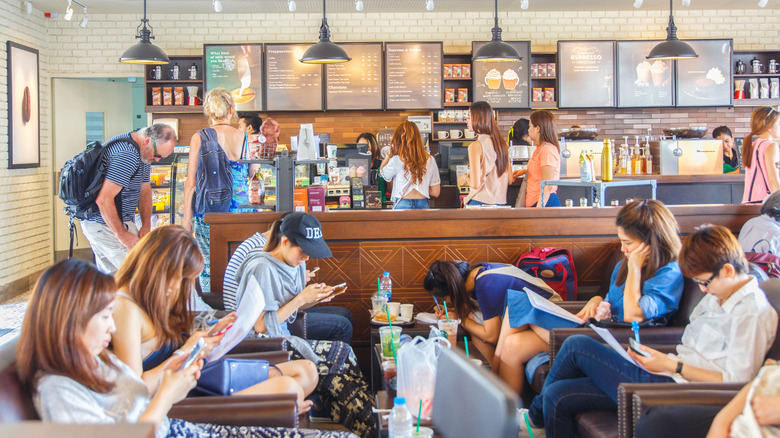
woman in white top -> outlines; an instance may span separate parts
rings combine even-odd
[[[439,197],[440,191],[440,176],[434,158],[427,153],[423,146],[420,132],[414,123],[407,121],[397,127],[392,137],[390,153],[383,160],[380,167],[380,175],[387,181],[393,181],[392,199],[395,209],[424,209],[429,208],[429,197]]]

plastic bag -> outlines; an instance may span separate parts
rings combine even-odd
[[[421,402],[422,403],[421,418],[426,420],[432,418],[434,392],[436,375],[436,367],[439,354],[442,348],[449,348],[450,345],[446,338],[436,337],[428,339],[418,336],[400,347],[397,356],[397,393],[399,397],[405,397],[410,411],[416,416]]]

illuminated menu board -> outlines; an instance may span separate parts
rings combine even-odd
[[[503,61],[481,60],[472,62],[472,69],[474,96],[473,102],[486,101],[495,109],[524,108],[530,108],[530,95],[529,90],[530,74],[529,70],[531,42],[506,42],[518,51],[521,60]],[[472,42],[472,53],[475,53],[488,42]]]
[[[263,109],[262,63],[263,49],[263,44],[227,44],[225,45],[204,45],[204,76],[205,82],[204,87],[206,92],[216,88],[223,88],[230,91],[236,106],[236,110],[243,111],[259,111]]]
[[[326,109],[331,110],[383,110],[382,75],[383,50],[382,43],[341,43],[338,45],[345,50],[351,61],[326,65]]]
[[[443,45],[440,41],[430,43],[386,43],[385,50],[386,78],[386,109],[431,109],[442,108],[442,57]]]
[[[592,108],[615,107],[615,86],[614,82],[615,68],[614,56],[615,46],[614,41],[558,41],[559,108]]]
[[[304,64],[299,61],[311,44],[266,44],[266,82],[265,86],[267,101],[266,107],[267,111],[317,111],[323,109],[322,83],[323,66],[319,64]]]
[[[660,41],[617,41],[617,63],[618,107],[668,107],[673,105],[673,91],[672,60],[648,60],[647,56]]]
[[[692,59],[681,59],[676,61],[676,90],[677,106],[682,107],[707,106],[729,106],[733,104],[732,85],[732,40],[685,40],[699,56]],[[769,81],[766,77],[750,79],[755,81],[757,87],[762,82],[766,83],[768,89]]]

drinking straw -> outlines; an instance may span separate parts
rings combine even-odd
[[[450,322],[450,320],[448,314],[447,305],[446,301],[444,301],[444,305],[445,311],[446,321],[449,322]]]
[[[524,418],[527,430],[528,430],[531,438],[534,438],[534,434],[533,434],[531,426],[527,414],[523,414]]]
[[[469,349],[468,345],[467,336],[464,335],[464,344],[465,348],[466,356],[469,357]]]
[[[390,328],[390,341],[391,347],[393,354],[394,360],[397,364],[397,357],[395,348],[394,343],[394,337],[392,331],[393,326],[392,325],[388,307],[387,309],[386,307],[386,312],[388,320],[388,325]]]
[[[380,279],[378,276],[377,281],[377,295],[381,295],[381,290]]]
[[[385,308],[388,321],[388,325],[391,329],[392,331],[392,325],[389,310],[389,308],[387,307]]]
[[[419,434],[419,431],[421,419],[422,399],[420,399],[418,410],[417,422],[416,433]]]

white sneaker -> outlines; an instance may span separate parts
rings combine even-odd
[[[517,420],[519,428],[518,438],[546,438],[546,433],[544,427],[535,427],[528,416],[528,409],[520,408],[517,412]]]

